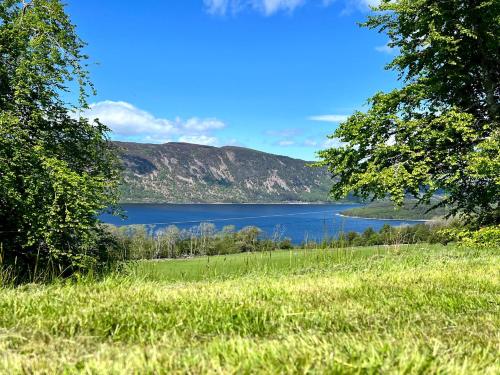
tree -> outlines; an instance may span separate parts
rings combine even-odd
[[[117,157],[107,138],[108,128],[98,121],[92,122],[78,116],[78,111],[89,107],[86,100],[93,90],[86,68],[87,57],[81,52],[85,45],[79,37],[59,0],[34,0],[30,2],[11,0],[0,0],[0,242],[1,246],[0,259],[3,264],[15,266],[22,276],[28,276],[38,269],[50,267],[52,271],[64,274],[94,266],[105,255],[102,246],[102,231],[99,225],[98,213],[116,202],[115,188],[119,179]],[[71,88],[78,88],[77,100],[69,101]]]
[[[241,252],[252,252],[257,250],[257,245],[259,237],[262,232],[258,227],[252,226],[246,226],[240,230],[237,234],[237,241],[240,248]]]
[[[389,196],[398,205],[402,205],[405,195],[409,194],[418,199],[418,204],[427,205],[437,192],[445,198],[431,208],[448,206],[450,215],[461,215],[480,225],[499,223],[500,179],[500,70],[497,65],[500,60],[500,2],[496,0],[383,0],[363,26],[387,33],[390,47],[399,52],[387,68],[397,71],[403,87],[387,93],[378,93],[369,100],[370,108],[365,112],[357,112],[339,127],[331,137],[343,142],[341,147],[320,151],[321,165],[327,166],[334,179],[332,194],[337,200],[351,192],[363,198],[381,199]]]

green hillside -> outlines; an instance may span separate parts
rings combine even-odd
[[[390,219],[413,220],[429,220],[443,217],[448,213],[444,208],[440,208],[427,212],[430,206],[415,206],[415,201],[407,200],[402,207],[395,208],[393,202],[387,201],[376,201],[361,207],[356,207],[342,212],[342,214],[347,216],[371,218]]]

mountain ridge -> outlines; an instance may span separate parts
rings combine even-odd
[[[124,182],[121,187],[122,203],[249,203],[324,202],[329,201],[328,194],[331,184],[330,176],[325,169],[308,166],[312,162],[281,155],[276,155],[253,149],[237,146],[227,146],[219,147],[177,142],[160,144],[125,142],[113,142],[119,150],[124,169]]]

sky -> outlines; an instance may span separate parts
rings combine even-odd
[[[366,100],[375,93],[396,87],[396,76],[383,68],[395,55],[387,46],[387,36],[361,27],[356,23],[365,20],[375,0],[144,0],[67,0],[67,9],[80,35],[88,44],[85,51],[90,57],[91,76],[98,94],[90,99],[91,109],[84,114],[91,118],[98,118],[112,129],[111,139],[148,143],[185,142],[217,146],[234,145],[314,161],[317,151],[339,143],[326,137],[349,115],[366,107]]]

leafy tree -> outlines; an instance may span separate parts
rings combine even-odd
[[[253,226],[247,226],[238,231],[237,236],[238,244],[242,252],[252,252],[257,250],[257,246],[259,238],[262,232],[260,228]]]
[[[85,45],[77,35],[75,29],[59,0],[34,0],[30,2],[11,0],[0,0],[0,245],[0,262],[16,266],[23,276],[28,276],[38,269],[50,267],[52,271],[61,274],[91,267],[103,259],[105,252],[102,242],[102,231],[99,226],[98,213],[116,201],[115,188],[119,178],[117,159],[106,135],[109,129],[98,121],[92,122],[78,116],[78,110],[87,108],[87,98],[94,90],[89,80],[85,62],[87,58],[82,51]],[[73,104],[67,100],[74,88],[78,88],[78,98]]]
[[[390,47],[400,52],[387,67],[398,72],[403,87],[387,93],[379,92],[369,100],[370,108],[365,112],[356,112],[331,135],[343,142],[343,146],[320,152],[321,164],[328,167],[335,180],[331,195],[338,199],[352,192],[363,198],[381,199],[388,195],[396,204],[401,205],[406,194],[410,194],[417,198],[419,204],[430,204],[432,195],[443,193],[444,199],[435,206],[448,206],[450,215],[460,214],[480,225],[499,223],[500,179],[500,70],[498,64],[500,60],[500,1],[494,0],[383,0],[363,26],[388,33]]]

